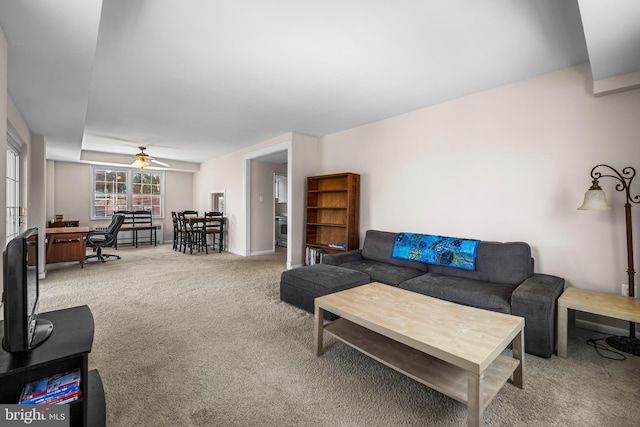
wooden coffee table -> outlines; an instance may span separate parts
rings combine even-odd
[[[379,283],[372,283],[321,297],[315,299],[315,353],[319,356],[323,354],[323,329],[340,340],[378,361],[440,392],[468,405],[467,423],[470,427],[483,425],[483,411],[508,380],[523,389],[524,318],[460,305]],[[324,319],[325,310],[338,315],[340,319],[325,324]],[[512,357],[500,354],[512,342]]]

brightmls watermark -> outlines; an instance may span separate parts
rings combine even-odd
[[[12,405],[0,405],[0,427],[32,426],[41,427],[69,427],[70,423],[69,414],[69,405],[22,405],[14,404]]]

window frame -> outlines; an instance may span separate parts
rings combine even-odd
[[[159,205],[151,204],[152,218],[164,218],[164,171],[157,170],[133,169],[131,172],[131,178],[129,181],[131,184],[131,197],[130,202],[131,210],[139,210],[134,205],[136,195],[133,191],[136,185],[147,186],[160,185],[160,193],[155,195],[152,188],[148,196],[152,199],[156,196],[159,197]],[[133,178],[138,174],[143,175],[145,174],[150,175],[158,174],[158,184],[154,184],[152,178],[150,183],[142,183],[144,182],[136,183]],[[159,211],[159,215],[154,215],[154,206],[158,206]],[[143,197],[146,196],[143,192],[137,195]]]
[[[126,177],[126,189],[124,193],[118,193],[126,196],[126,210],[132,211],[137,209],[133,204],[135,194],[133,192],[134,184],[133,180],[135,174],[147,174],[152,175],[157,174],[159,177],[160,192],[158,196],[160,200],[159,207],[159,214],[155,215],[152,207],[152,218],[164,219],[165,193],[165,171],[159,170],[143,170],[136,168],[111,167],[96,165],[92,165],[91,170],[91,184],[90,207],[90,214],[91,220],[107,220],[111,218],[110,216],[96,216],[95,204],[96,198],[96,183],[97,171],[101,170],[118,173],[123,173]]]

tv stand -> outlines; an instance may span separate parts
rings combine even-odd
[[[100,376],[97,370],[88,371],[88,355],[92,347],[94,331],[94,323],[92,314],[88,306],[81,306],[43,313],[42,317],[55,325],[49,337],[36,347],[26,352],[12,353],[0,349],[0,404],[17,404],[24,385],[32,381],[79,368],[81,372],[81,396],[79,400],[69,403],[70,426],[97,427],[104,427],[106,420],[106,410],[104,392]],[[4,324],[0,321],[0,338],[4,336]]]
[[[49,320],[38,317],[36,321],[35,329],[31,344],[31,349],[32,349],[43,343],[51,334],[53,330],[53,323]]]

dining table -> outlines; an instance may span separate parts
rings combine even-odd
[[[188,229],[191,234],[188,239],[189,245],[189,250],[192,255],[193,251],[194,236],[195,230],[202,229],[206,222],[206,227],[219,228],[219,243],[218,247],[220,254],[224,249],[224,233],[225,219],[223,215],[217,216],[184,215],[185,220],[188,224]],[[215,245],[215,237],[213,242]]]

